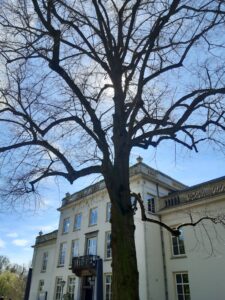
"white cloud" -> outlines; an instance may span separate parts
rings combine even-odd
[[[18,237],[18,234],[16,232],[13,232],[9,233],[6,235],[7,237],[16,238]]]
[[[13,244],[17,246],[23,247],[27,246],[29,242],[27,240],[23,239],[16,239],[12,241]]]
[[[5,247],[5,243],[1,238],[0,241],[0,249]]]

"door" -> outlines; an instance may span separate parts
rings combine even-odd
[[[94,298],[94,292],[95,278],[92,276],[84,276],[83,279],[82,291],[82,295],[81,299],[84,300],[93,300]]]

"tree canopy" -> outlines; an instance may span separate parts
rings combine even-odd
[[[2,1],[0,19],[1,33],[0,49],[2,63],[1,86],[0,120],[2,137],[0,147],[0,152],[4,154],[5,167],[12,160],[14,170],[9,187],[21,196],[24,192],[33,191],[36,184],[45,177],[58,175],[66,178],[71,183],[78,178],[93,173],[103,173],[102,161],[107,160],[113,162],[121,147],[131,150],[134,146],[146,149],[151,146],[156,147],[163,141],[170,139],[190,149],[197,150],[198,143],[205,139],[213,139],[218,141],[218,135],[224,128],[224,62],[223,55],[224,38],[217,39],[224,26],[224,5],[222,1],[72,1],[30,1]]]
[[[129,170],[129,157],[133,147],[145,148],[156,147],[162,142],[170,140],[191,150],[197,151],[198,144],[205,140],[211,140],[223,146],[225,125],[224,118],[225,105],[224,64],[224,28],[225,6],[224,1],[214,0],[162,0],[158,1],[142,0],[64,0],[2,0],[0,11],[0,52],[2,68],[0,94],[0,135],[1,171],[3,183],[2,194],[12,199],[24,197],[36,191],[40,182],[48,177],[62,176],[72,184],[76,179],[91,174],[102,174],[104,178],[112,205],[113,296],[115,300],[126,299],[138,299],[138,275],[135,252],[133,210],[130,199]]]

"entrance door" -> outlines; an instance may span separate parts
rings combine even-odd
[[[80,299],[85,300],[93,300],[94,298],[94,289],[95,281],[95,277],[91,276],[85,276],[83,277],[82,292],[82,298]]]

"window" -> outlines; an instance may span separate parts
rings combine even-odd
[[[63,292],[62,281],[62,277],[56,277],[56,281],[55,294],[55,300],[61,300],[62,298]]]
[[[43,254],[42,265],[41,271],[44,272],[45,272],[47,268],[48,256],[48,252],[44,252]]]
[[[107,203],[106,210],[106,222],[110,222],[111,216],[111,203]]]
[[[67,291],[68,295],[68,300],[74,300],[75,288],[75,277],[73,276],[69,276],[68,279]]]
[[[65,218],[63,222],[63,226],[62,233],[64,234],[69,232],[70,218],[66,218],[66,220]]]
[[[106,232],[105,243],[105,256],[107,259],[112,258],[112,254],[111,241],[111,232]]]
[[[177,299],[180,300],[190,300],[190,292],[189,283],[188,274],[186,273],[177,273],[176,275],[175,273],[176,281]]]
[[[174,236],[172,236],[172,244],[173,254],[174,256],[179,255],[183,255],[185,254],[184,237],[183,233],[184,232],[180,231],[180,235],[178,237]]]
[[[89,224],[90,226],[98,224],[97,223],[97,216],[98,218],[97,212],[97,208],[92,208],[90,211]]]
[[[59,257],[58,264],[59,266],[63,266],[65,264],[66,248],[66,243],[62,243],[60,244]]]
[[[43,292],[44,288],[44,280],[41,280],[39,281],[38,292]]]
[[[72,241],[71,254],[71,261],[73,257],[78,257],[79,255],[79,240],[77,239]]]
[[[111,274],[107,274],[106,276],[105,274],[105,300],[111,300],[112,298],[112,276]]]
[[[81,228],[82,214],[80,213],[76,215],[75,214],[74,225],[74,230],[79,230]]]
[[[89,255],[96,255],[97,253],[97,237],[89,237],[91,238],[87,238],[86,254]]]
[[[149,195],[150,196],[147,201],[148,207],[148,212],[155,213],[155,199],[153,197]]]

